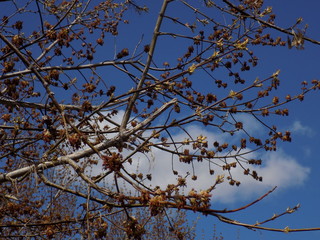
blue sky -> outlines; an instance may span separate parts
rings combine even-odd
[[[320,168],[319,157],[319,141],[317,136],[320,129],[319,124],[319,108],[317,105],[320,96],[318,92],[314,92],[308,95],[302,103],[297,102],[290,105],[290,115],[285,119],[277,119],[283,128],[289,127],[296,130],[293,133],[293,139],[292,143],[284,143],[280,145],[281,150],[296,160],[299,164],[310,169],[310,173],[305,180],[302,185],[289,187],[282,189],[279,185],[279,189],[257,205],[238,214],[235,219],[253,221],[269,217],[274,213],[279,213],[285,210],[289,206],[294,207],[297,203],[301,203],[301,208],[294,214],[283,217],[268,226],[277,226],[281,228],[288,226],[291,228],[320,227],[318,202],[320,198],[319,179],[319,172]],[[320,70],[318,61],[319,55],[319,46],[306,43],[304,51],[299,51],[294,49],[290,50],[283,48],[275,48],[261,49],[261,54],[256,54],[261,58],[265,59],[263,66],[258,69],[262,73],[272,72],[276,69],[281,69],[280,79],[282,80],[280,87],[279,92],[294,91],[299,86],[300,82],[306,80],[319,79]],[[310,24],[306,36],[316,39],[320,39],[319,20],[318,10],[320,6],[320,2],[316,1],[295,1],[284,0],[280,1],[265,1],[265,6],[273,6],[273,10],[277,15],[277,23],[284,27],[289,27],[298,17],[302,17],[305,23]],[[320,232],[314,232],[292,233],[288,234],[259,231],[253,231],[220,223],[216,220],[202,217],[199,223],[209,234],[212,229],[212,224],[216,224],[217,233],[221,232],[225,239],[277,239],[281,240],[316,239],[320,239]],[[236,202],[231,204],[229,208],[239,206]],[[293,177],[297,175],[297,172],[292,172]]]
[[[290,117],[271,117],[270,122],[276,123],[281,130],[292,130],[293,139],[292,143],[280,143],[277,153],[272,154],[260,153],[262,158],[266,160],[261,170],[265,175],[265,181],[259,185],[245,181],[238,189],[221,186],[214,193],[213,209],[230,209],[239,207],[254,200],[270,189],[277,185],[278,189],[264,200],[246,210],[230,216],[240,221],[251,223],[271,217],[275,213],[281,213],[288,207],[293,207],[300,202],[301,207],[296,213],[282,217],[266,226],[281,228],[288,226],[291,228],[320,227],[318,203],[320,199],[320,189],[318,185],[320,181],[320,164],[318,151],[320,142],[317,137],[320,131],[318,103],[320,98],[319,91],[308,94],[303,102],[295,102],[290,104]],[[260,59],[260,64],[246,76],[251,79],[268,77],[277,70],[281,70],[279,77],[281,81],[279,91],[274,94],[283,96],[288,93],[294,94],[299,92],[300,83],[305,80],[319,79],[320,71],[318,64],[320,46],[315,45],[305,42],[305,50],[301,51],[294,49],[282,48],[260,47],[256,48],[256,54]],[[149,13],[139,15],[132,9],[126,14],[130,20],[130,25],[121,25],[119,29],[119,36],[115,38],[110,37],[109,45],[116,45],[118,51],[125,47],[129,48],[131,53],[137,44],[142,40],[141,46],[149,43],[158,11],[159,12],[162,1],[137,1],[138,3],[145,4],[150,8]],[[219,222],[216,218],[200,216],[197,229],[198,233],[198,240],[212,235],[215,227],[217,233],[221,233],[225,240],[240,239],[274,239],[281,240],[320,239],[320,232],[307,232],[286,234],[261,231],[253,231]],[[319,15],[320,2],[316,1],[280,0],[265,1],[265,6],[273,6],[273,10],[277,15],[277,23],[282,27],[286,28],[293,24],[301,16],[309,26],[307,33],[308,37],[320,40]],[[186,48],[180,49],[185,42],[178,44],[170,41],[161,41],[156,49],[156,60],[160,63],[168,59],[175,63],[177,54],[183,54]],[[212,139],[224,137],[215,132],[208,132],[203,128],[196,126],[191,126],[189,130],[195,134],[202,133]],[[161,178],[154,178],[155,182],[160,184],[167,169],[154,167],[156,177],[157,173]],[[205,169],[196,165],[199,176],[199,184],[205,184],[206,180]],[[258,132],[262,130],[261,126],[251,119],[243,119],[251,125],[251,131]],[[112,59],[114,47],[111,52],[103,51],[99,52],[100,58],[104,60]],[[183,11],[177,11],[177,8],[171,8],[168,13],[179,15],[186,18]],[[162,30],[171,31],[180,28],[176,26],[172,27],[164,25]],[[199,216],[190,212],[189,217],[191,221]],[[282,166],[283,172],[277,172],[276,166]],[[183,135],[175,137],[183,139]],[[111,77],[116,80],[118,75]],[[224,19],[220,16],[212,16],[218,18]],[[203,91],[207,90],[203,84]],[[210,10],[206,10],[209,15]],[[156,157],[157,152],[153,152]]]
[[[281,128],[291,130],[293,135],[293,141],[289,143],[281,143],[273,163],[277,164],[276,159],[284,156],[290,163],[294,162],[298,168],[283,164],[284,170],[288,176],[288,182],[283,185],[279,184],[277,190],[268,197],[254,206],[230,217],[246,222],[251,223],[271,217],[275,213],[281,213],[288,207],[293,207],[300,202],[301,208],[295,213],[283,217],[265,226],[283,228],[287,226],[291,228],[320,227],[318,202],[320,198],[319,177],[320,164],[318,151],[319,145],[318,135],[320,130],[318,123],[319,112],[317,104],[320,97],[318,92],[313,92],[307,96],[303,102],[295,102],[289,105],[291,114],[286,118],[275,117],[271,120]],[[305,50],[301,51],[295,49],[266,47],[257,49],[256,54],[260,59],[260,65],[251,73],[253,78],[257,76],[263,78],[280,69],[281,73],[279,77],[281,81],[280,89],[276,94],[282,95],[289,92],[293,95],[298,92],[301,82],[305,80],[319,79],[320,69],[318,65],[319,53],[319,46],[306,43]],[[198,239],[202,239],[202,236],[211,236],[215,226],[217,234],[221,232],[224,239],[277,239],[281,240],[316,239],[320,239],[320,232],[307,232],[286,234],[262,231],[254,231],[221,223],[215,218],[201,216],[198,225]],[[320,40],[319,19],[318,10],[320,6],[320,1],[304,1],[306,2],[287,0],[277,1],[265,1],[265,6],[273,6],[273,10],[277,14],[276,23],[285,28],[291,26],[300,16],[309,26],[306,36]],[[214,208],[238,208],[244,203],[249,202],[260,196],[261,192],[254,190],[257,194],[253,193],[247,189],[254,186],[249,184],[249,187],[240,188],[236,194],[226,195],[213,203]],[[156,21],[154,17],[141,15],[136,18],[145,33],[145,43],[149,38],[147,30],[152,30],[152,21]],[[156,3],[150,7],[150,15],[158,13],[160,4]],[[164,45],[156,49],[162,51],[161,47],[169,48],[173,52],[180,48],[176,45],[170,46]],[[133,35],[129,44],[138,42],[140,35]],[[195,219],[195,214],[189,214],[190,219]],[[223,196],[227,190],[221,190]],[[119,42],[122,37],[120,30]],[[268,186],[262,186],[265,191]],[[297,172],[299,169],[306,173]],[[135,28],[136,34],[140,31]],[[249,197],[244,197],[249,192]],[[276,180],[278,176],[273,176]],[[167,56],[159,56],[164,58]]]
[[[279,143],[278,151],[272,154],[258,153],[266,161],[260,170],[264,175],[265,181],[259,185],[255,182],[244,180],[238,189],[223,185],[218,187],[213,193],[213,209],[237,208],[254,200],[277,185],[277,190],[262,201],[248,209],[233,215],[227,216],[248,223],[252,223],[269,218],[275,213],[280,213],[300,203],[302,207],[295,213],[283,217],[265,226],[281,228],[288,226],[291,228],[320,227],[318,204],[320,197],[320,190],[318,186],[320,165],[318,154],[318,146],[317,135],[320,130],[318,123],[318,112],[316,104],[319,100],[319,92],[313,92],[307,96],[303,102],[295,102],[290,104],[290,116],[285,118],[275,116],[266,120],[272,123],[277,124],[281,130],[292,130],[293,139],[292,143]],[[272,94],[284,96],[288,93],[294,95],[299,92],[300,83],[305,80],[319,79],[320,69],[316,66],[319,53],[319,46],[306,43],[304,51],[277,47],[256,48],[256,54],[260,59],[260,64],[246,75],[249,79],[266,78],[279,69],[281,70],[279,77],[281,81],[280,89]],[[116,46],[118,52],[125,47],[129,48],[130,54],[140,42],[140,47],[149,43],[156,19],[162,1],[137,1],[137,3],[146,4],[149,8],[149,13],[139,15],[132,9],[125,15],[130,21],[130,25],[120,25],[118,37],[109,37],[109,48],[98,53],[102,60],[109,60],[114,55],[114,49],[110,45]],[[219,222],[216,218],[200,216],[197,229],[198,235],[197,239],[206,239],[212,235],[214,228],[227,240],[240,239],[256,239],[260,240],[273,239],[285,240],[320,239],[320,232],[308,232],[287,234],[262,231],[254,231]],[[265,6],[273,6],[274,11],[277,15],[277,23],[285,28],[291,26],[300,16],[310,25],[306,36],[318,39],[319,32],[317,24],[320,22],[317,10],[320,5],[314,6],[315,1],[309,4],[301,6],[301,1],[281,0],[283,1],[266,1]],[[187,41],[177,42],[167,38],[166,41],[159,41],[155,51],[155,59],[160,67],[162,62],[167,61],[171,64],[176,64],[176,58],[185,52],[186,46],[190,45]],[[155,185],[165,186],[167,182],[174,181],[175,177],[171,173],[171,156],[154,151],[153,155],[160,158],[162,162],[156,161],[152,167],[153,171],[153,181]],[[200,181],[189,187],[198,187],[205,188],[207,180],[207,165],[199,166],[195,168]],[[200,133],[207,136],[211,140],[225,137],[215,132],[208,132],[205,128],[197,126],[190,126],[189,131],[195,135]],[[261,125],[251,119],[244,119],[250,126],[252,132],[266,131]],[[183,33],[185,29],[175,25],[167,25],[165,21],[161,31],[173,31],[177,30]],[[168,13],[177,15],[183,19],[189,19],[182,10],[177,12],[176,4],[171,9],[169,4]],[[150,170],[149,161],[145,165],[141,159],[138,166],[146,171]],[[106,71],[106,76],[112,81],[123,75],[112,75]],[[198,218],[198,214],[189,213],[190,222]],[[204,91],[207,91],[207,82],[201,83]],[[178,164],[177,167],[186,171],[191,170]],[[123,89],[117,91],[125,91],[129,86],[123,84]],[[186,137],[177,133],[176,138],[181,139]],[[282,166],[283,172],[278,171],[278,166]],[[214,15],[215,19],[222,17]],[[169,161],[164,165],[164,159]],[[121,113],[117,118],[121,119]],[[131,167],[133,171],[136,165]],[[127,80],[120,78],[123,82]],[[209,15],[210,10],[206,10]]]

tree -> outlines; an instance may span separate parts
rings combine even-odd
[[[164,0],[148,39],[141,38],[135,45],[128,40],[140,26],[133,21],[148,13],[148,6],[143,6],[144,1],[42,1],[32,0],[25,3],[11,1],[0,3],[9,11],[4,13],[0,27],[2,76],[1,81],[1,149],[1,234],[8,237],[21,236],[63,237],[108,238],[108,234],[119,238],[142,239],[158,227],[161,238],[192,238],[192,228],[185,224],[184,210],[198,212],[226,223],[251,228],[287,232],[307,229],[265,228],[264,223],[295,211],[299,206],[289,208],[282,213],[257,224],[247,224],[228,218],[228,213],[244,210],[270,194],[272,190],[253,202],[239,208],[217,210],[210,206],[217,185],[228,184],[238,188],[242,182],[232,175],[233,169],[242,169],[243,174],[258,181],[263,181],[263,177],[251,166],[261,165],[263,160],[250,158],[253,151],[276,151],[278,141],[291,142],[290,131],[281,132],[271,123],[272,116],[288,116],[289,111],[285,106],[288,102],[302,101],[307,93],[320,88],[320,81],[313,80],[309,85],[304,81],[301,91],[283,96],[272,96],[279,86],[279,69],[262,79],[247,78],[247,73],[260,64],[254,52],[257,47],[285,47],[303,49],[305,42],[320,43],[305,36],[306,27],[301,26],[301,18],[288,30],[277,25],[271,7],[265,7],[262,0],[205,1]],[[249,116],[260,122],[265,131],[264,138],[250,134],[249,127],[239,116]],[[213,140],[207,136],[193,133],[192,128],[200,126],[224,136],[227,141]],[[197,186],[197,165],[208,167],[208,186]],[[184,9],[180,13],[173,9]],[[179,211],[170,213],[170,209]],[[118,50],[118,42],[122,50]]]

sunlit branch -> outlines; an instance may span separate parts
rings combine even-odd
[[[127,130],[120,136],[118,135],[101,143],[94,145],[94,149],[90,148],[70,154],[65,156],[59,157],[55,161],[43,162],[36,166],[34,165],[15,170],[9,173],[4,174],[0,174],[0,183],[13,180],[14,179],[23,176],[32,172],[35,170],[42,170],[50,168],[64,164],[70,164],[75,170],[79,172],[84,179],[99,189],[94,182],[82,173],[80,168],[74,161],[90,156],[98,151],[104,150],[110,147],[116,146],[125,140],[130,136],[138,131],[143,128],[150,123],[163,112],[177,101],[174,99],[169,102],[165,104],[156,111],[148,118],[141,122],[135,127],[131,129]],[[109,194],[111,192],[106,192]]]

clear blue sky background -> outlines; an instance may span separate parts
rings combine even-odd
[[[256,205],[240,213],[230,216],[245,222],[251,223],[271,217],[275,213],[282,213],[288,206],[293,207],[299,202],[302,206],[296,213],[285,216],[266,226],[271,226],[281,228],[288,226],[291,228],[320,227],[320,210],[318,206],[320,198],[319,179],[320,163],[318,154],[319,144],[318,135],[320,130],[319,121],[319,104],[320,96],[319,92],[314,92],[307,96],[302,103],[296,102],[290,105],[290,116],[284,119],[280,118],[274,118],[276,124],[285,129],[297,122],[301,123],[300,131],[294,132],[292,143],[284,143],[280,144],[281,151],[294,158],[300,165],[310,168],[310,173],[302,185],[285,188],[281,188],[264,200]],[[320,75],[319,60],[320,47],[306,42],[304,51],[294,49],[265,47],[257,50],[256,55],[261,59],[260,66],[253,72],[252,79],[257,76],[266,77],[281,68],[280,80],[282,80],[279,91],[279,95],[288,93],[295,94],[300,87],[300,83],[305,80],[319,79]],[[225,240],[239,239],[274,239],[281,240],[320,239],[320,232],[307,232],[286,234],[262,231],[254,231],[221,223],[215,218],[201,216],[198,225],[198,239],[206,239],[213,234],[215,228],[218,236],[220,231]],[[320,1],[280,0],[282,1],[265,1],[265,6],[273,6],[274,11],[277,15],[277,23],[284,28],[291,26],[300,16],[309,26],[306,36],[320,40],[319,16]],[[150,8],[149,16],[142,15],[138,16],[132,12],[133,19],[139,28],[126,28],[126,34],[130,34],[130,42],[121,42],[121,28],[117,43],[121,46],[122,44],[135,46],[141,37],[141,32],[145,33],[144,42],[148,42],[155,20],[155,15],[159,10],[162,1],[154,1],[145,4]],[[229,203],[218,202],[214,204],[215,208],[235,208],[246,202],[240,199]],[[178,45],[172,46],[163,46],[172,50],[179,49]],[[194,214],[190,214],[190,219],[196,218]],[[291,175],[297,175],[293,171]]]

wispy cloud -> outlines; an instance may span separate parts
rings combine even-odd
[[[307,136],[311,137],[314,136],[315,133],[313,129],[307,126],[305,126],[299,121],[295,121],[289,129],[290,129],[292,133],[294,133]]]

